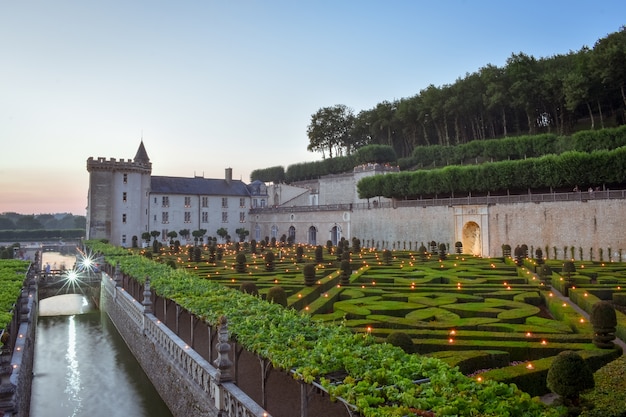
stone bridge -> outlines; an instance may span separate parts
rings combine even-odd
[[[38,301],[54,296],[68,294],[81,294],[85,296],[99,307],[101,280],[101,274],[93,272],[91,273],[77,273],[72,270],[66,270],[64,271],[52,271],[48,274],[42,274],[38,280]]]

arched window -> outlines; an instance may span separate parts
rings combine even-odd
[[[315,226],[311,226],[308,231],[308,243],[311,245],[317,245],[317,230]]]

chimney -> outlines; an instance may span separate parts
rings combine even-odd
[[[225,179],[227,184],[230,185],[232,181],[232,168],[226,168],[225,171]]]

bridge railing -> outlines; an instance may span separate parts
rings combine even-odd
[[[116,287],[114,279],[105,279],[105,289],[128,315],[132,321],[143,334],[162,350],[172,363],[191,378],[194,383],[210,398],[223,417],[271,417],[269,413],[256,403],[232,382],[223,380],[221,376],[223,372],[212,365],[188,345],[151,313],[148,308],[136,300],[121,287]]]

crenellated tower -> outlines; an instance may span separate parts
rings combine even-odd
[[[107,239],[114,245],[131,247],[134,238],[140,243],[142,233],[148,231],[148,210],[151,179],[151,163],[144,146],[143,141],[141,141],[134,159],[97,158],[89,157],[87,161],[87,170],[89,174],[89,184],[86,225],[87,239]]]

